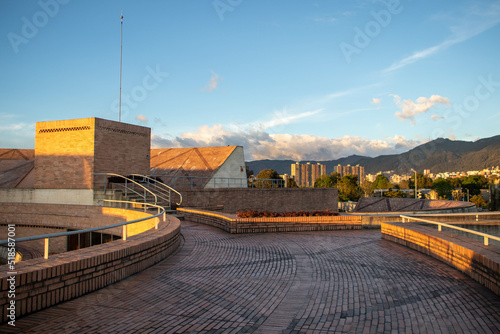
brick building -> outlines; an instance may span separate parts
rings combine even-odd
[[[35,148],[34,189],[94,189],[97,185],[94,181],[94,173],[115,173],[125,175],[133,173],[149,174],[151,128],[96,118],[80,119],[43,122],[36,123]]]

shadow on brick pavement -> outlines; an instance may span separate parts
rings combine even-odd
[[[468,333],[473,332],[500,333],[500,298],[460,272],[432,258],[382,239],[378,230],[231,235],[214,228],[183,221],[182,232],[185,239],[181,249],[173,256],[141,273],[101,290],[17,320],[15,328],[5,324],[0,327],[2,333],[265,333]]]

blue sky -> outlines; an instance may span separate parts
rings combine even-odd
[[[0,148],[34,148],[35,122],[92,117],[118,120],[120,40],[120,11],[124,15],[123,32],[122,122],[152,127],[152,147],[176,147],[244,145],[246,159],[330,160],[354,154],[373,156],[403,152],[420,144],[440,137],[469,141],[500,134],[500,1],[466,0],[435,1],[289,0],[215,0],[117,1],[49,0],[31,1],[1,0],[0,8]]]

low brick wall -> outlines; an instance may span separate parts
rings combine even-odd
[[[458,213],[477,212],[477,209],[474,203],[457,201],[443,200],[412,199],[410,198],[391,198],[369,197],[360,198],[353,211],[353,213],[363,213],[390,212],[410,212],[410,211],[438,213]]]
[[[485,247],[481,242],[465,237],[459,236],[444,232],[439,232],[435,229],[426,226],[409,223],[404,224],[400,223],[382,223],[381,230],[383,239],[392,241],[426,254],[442,261],[454,267],[468,275],[498,295],[500,295],[500,247],[490,245]]]
[[[276,212],[299,211],[329,210],[334,212],[338,212],[338,192],[336,188],[233,188],[225,189],[219,188],[217,189],[182,190],[183,201],[182,202],[182,207],[189,208],[203,208],[220,205],[223,205],[223,212],[233,214],[240,210],[246,210],[251,209],[259,211],[267,210]]]
[[[462,222],[472,222],[476,220],[484,221],[485,220],[496,220],[500,219],[500,213],[496,214],[493,212],[477,213],[448,213],[430,212],[413,211],[409,212],[387,213],[363,213],[347,214],[350,215],[356,215],[361,217],[363,228],[380,228],[382,223],[387,222],[402,222],[400,215],[418,215],[418,217],[441,222],[453,222],[457,223]]]
[[[16,224],[16,238],[47,234],[65,232],[69,229],[76,230],[99,227],[148,217],[152,215],[139,210],[128,210],[120,208],[80,205],[64,205],[21,203],[0,203],[0,240],[7,239],[7,224]],[[157,217],[146,221],[127,225],[127,235],[132,236],[154,228]],[[50,238],[50,253],[60,253],[66,251],[67,244],[66,237]],[[44,249],[44,239],[22,242],[18,244],[35,249],[42,253]],[[99,231],[100,232],[122,237],[122,228],[118,227]]]
[[[158,230],[152,229],[129,238],[125,241],[119,240],[75,251],[54,255],[47,260],[41,258],[15,263],[15,292],[16,318],[86,294],[114,283],[143,270],[159,262],[176,250],[180,243],[180,223],[178,219],[168,216],[166,222],[161,222]],[[8,265],[0,266],[0,319],[4,322],[9,321],[7,308],[10,301],[8,297],[10,286],[8,278],[12,277]]]
[[[237,218],[235,214],[228,214],[188,208],[178,208],[177,210],[183,214],[186,220],[216,227],[232,234],[253,233],[280,232],[326,231],[331,230],[361,229],[361,218],[358,216],[323,216],[301,217],[261,218]]]

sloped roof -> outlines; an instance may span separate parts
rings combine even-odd
[[[33,188],[34,180],[34,161],[35,153],[33,149],[0,149],[0,188]]]
[[[0,188],[33,188],[34,160],[0,160]]]
[[[151,149],[151,175],[166,175],[178,177],[183,177],[185,176],[206,178],[199,186],[204,185],[211,178],[230,156],[238,146],[224,146],[222,147],[209,147],[187,148]],[[170,177],[164,180],[169,184]]]
[[[0,160],[34,160],[35,154],[35,153],[34,149],[0,149]]]

